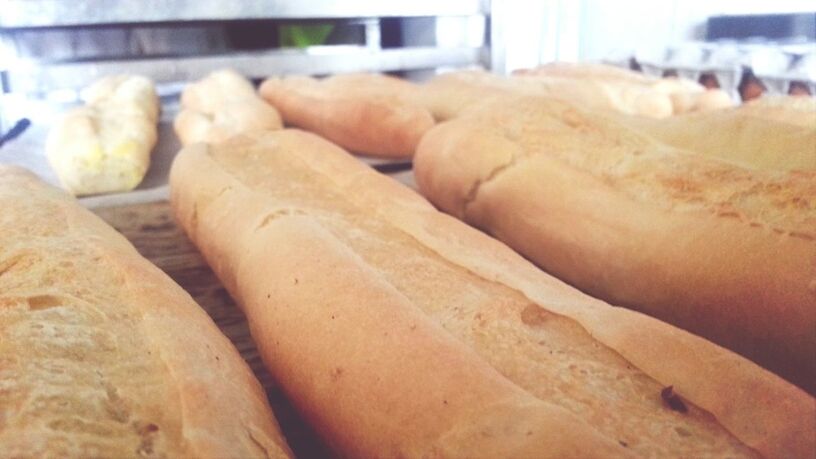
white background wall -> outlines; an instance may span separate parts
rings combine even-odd
[[[816,11],[816,3],[811,0],[545,0],[530,1],[519,0],[492,0],[503,3],[504,17],[502,21],[505,36],[507,72],[555,60],[577,61],[582,60],[598,60],[635,54],[649,56],[660,53],[667,47],[703,37],[706,17],[725,14],[760,14]]]

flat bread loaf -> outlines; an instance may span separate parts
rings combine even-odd
[[[416,177],[421,192],[440,208],[496,236],[547,271],[598,298],[645,312],[738,352],[816,394],[816,171],[782,171],[750,169],[668,146],[613,121],[554,99],[527,98],[502,101],[435,127],[423,139],[414,162]]]
[[[291,456],[270,409],[261,386],[229,340],[220,331],[193,299],[156,267],[148,262],[118,233],[65,194],[45,184],[21,169],[0,166],[0,373],[0,456],[14,458],[59,457],[171,458],[176,457],[224,458],[282,458]]]
[[[177,219],[246,313],[261,356],[292,402],[340,455],[356,457],[758,457],[810,457],[816,452],[816,401],[801,390],[730,351],[644,315],[598,301],[540,271],[503,244],[438,211],[416,193],[360,163],[338,147],[314,135],[293,129],[237,137],[219,145],[192,145],[178,154],[171,172],[171,197]]]

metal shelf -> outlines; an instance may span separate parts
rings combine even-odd
[[[0,18],[0,28],[57,27],[103,24],[217,20],[331,18],[445,16],[489,14],[490,9],[488,0],[413,0],[407,1],[337,0],[310,0],[306,1],[274,0],[108,0],[82,1],[54,0],[3,0]]]
[[[100,77],[113,74],[128,73],[149,75],[158,82],[192,81],[201,78],[215,69],[230,67],[251,78],[263,78],[271,75],[308,74],[314,75],[356,72],[376,72],[425,69],[443,66],[464,66],[482,64],[488,48],[453,48],[415,47],[375,50],[357,46],[310,47],[305,50],[280,50],[223,55],[142,59],[96,62],[75,62],[19,68],[7,75],[9,86],[12,92],[39,93],[61,88],[80,88]]]

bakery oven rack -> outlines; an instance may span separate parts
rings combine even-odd
[[[482,66],[489,68],[500,66],[501,53],[490,52],[498,45],[493,39],[502,35],[492,29],[497,23],[490,21],[493,3],[486,0],[416,0],[401,2],[311,0],[307,2],[268,0],[109,0],[83,1],[46,0],[5,0],[0,18],[0,36],[11,51],[13,64],[4,70],[3,80],[6,93],[42,94],[55,89],[80,87],[101,76],[117,73],[136,73],[149,76],[159,83],[188,81],[198,79],[216,68],[231,67],[254,79],[277,74],[326,74],[356,71],[406,71],[444,67]],[[220,25],[264,21],[332,21],[342,23],[357,22],[364,27],[364,39],[355,45],[323,46],[301,49],[284,48],[241,51],[222,48],[201,48],[198,53],[189,53],[190,48],[211,38],[205,28]],[[50,33],[53,41],[77,40],[76,33],[97,34],[109,51],[108,56],[88,58],[68,51],[68,56],[48,56],[49,43],[36,43]],[[481,41],[463,40],[442,46],[436,39],[433,20],[458,18],[482,28]],[[140,28],[136,33],[158,32],[148,39],[168,42],[158,55],[145,55],[134,49],[132,37],[118,32]],[[398,46],[383,47],[379,24],[385,20],[400,21],[405,38]],[[24,53],[33,46],[41,53],[32,58]],[[180,46],[189,51],[183,55],[171,55]],[[186,36],[177,32],[186,27]]]

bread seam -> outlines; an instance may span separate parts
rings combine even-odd
[[[147,339],[149,344],[152,344],[153,353],[157,355],[165,372],[172,380],[173,394],[180,408],[179,413],[180,420],[179,429],[181,433],[182,447],[182,451],[190,452],[190,446],[186,436],[184,435],[187,417],[188,404],[186,404],[179,391],[180,381],[176,373],[169,364],[166,354],[166,350],[164,346],[158,346],[157,341],[147,326],[146,314],[144,310],[138,309],[138,315],[140,319],[139,326],[142,335]],[[125,291],[132,293],[137,292],[133,286],[131,276],[125,274],[124,281],[122,286]],[[110,261],[116,267],[116,260],[106,251],[105,255]]]
[[[527,155],[519,157],[514,155],[507,163],[497,166],[487,174],[486,178],[477,178],[473,183],[463,199],[462,202],[459,215],[467,215],[468,208],[478,197],[479,192],[483,185],[490,183],[504,172],[525,159]]]

